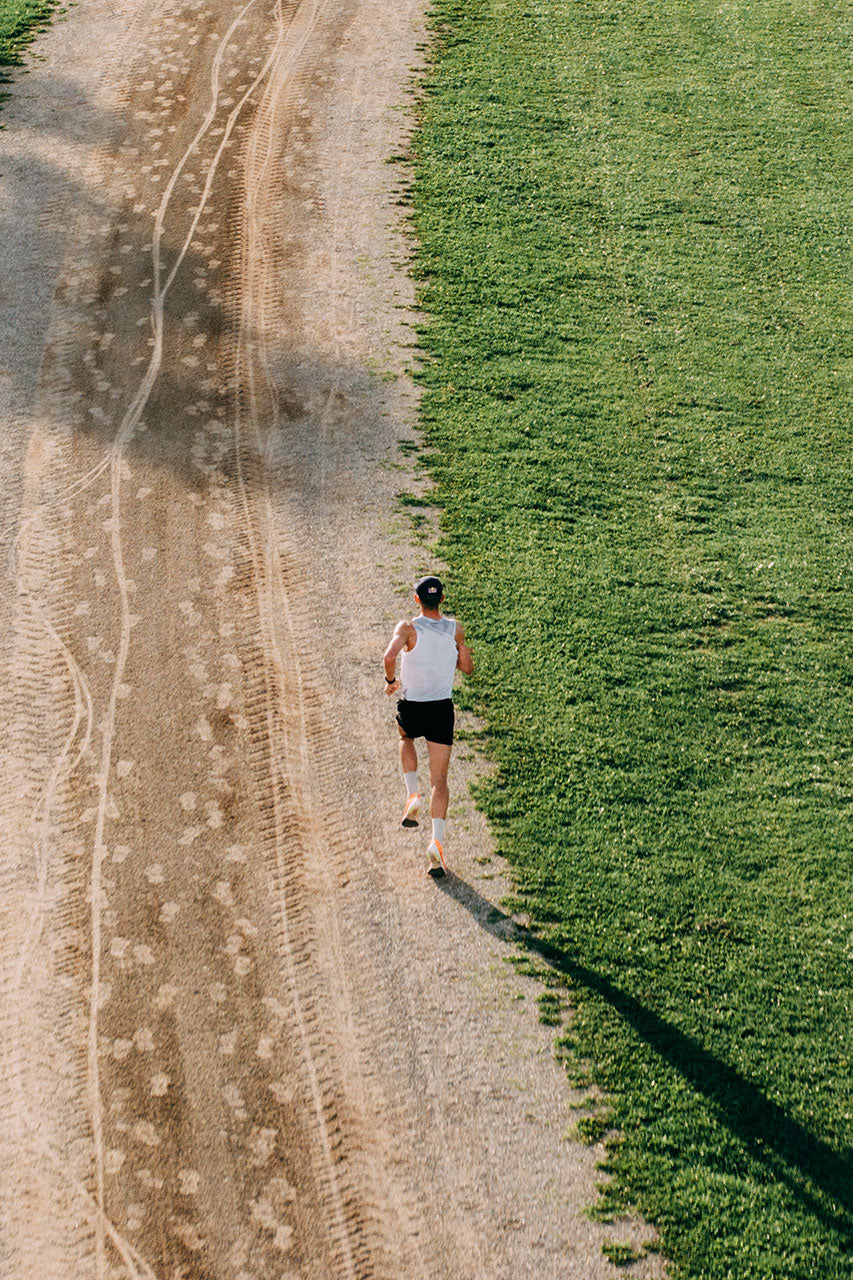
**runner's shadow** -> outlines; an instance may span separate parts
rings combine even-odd
[[[544,940],[512,918],[454,874],[437,883],[443,892],[464,907],[484,930],[535,955],[577,987],[583,987],[601,997],[632,1027],[645,1043],[716,1107],[718,1118],[776,1180],[784,1182],[807,1209],[835,1231],[850,1229],[853,1210],[853,1162],[849,1152],[842,1154],[811,1134],[742,1074],[703,1047],[697,1040],[677,1029],[607,977],[577,961],[568,951]]]

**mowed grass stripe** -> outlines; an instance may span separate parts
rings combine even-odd
[[[853,958],[853,806],[851,372],[851,7],[847,4],[621,0],[435,0],[436,51],[416,142],[415,214],[426,364],[422,418],[457,608],[478,651],[472,699],[485,718],[498,776],[479,793],[542,938],[538,956],[574,987],[573,1055],[613,1097],[622,1141],[612,1143],[610,1206],[631,1198],[658,1224],[676,1276],[839,1280],[852,1274],[850,962]]]

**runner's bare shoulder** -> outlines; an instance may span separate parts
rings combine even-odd
[[[405,646],[407,651],[411,651],[415,644],[417,639],[417,632],[412,620],[403,619],[399,622],[395,630],[395,635],[405,640]]]

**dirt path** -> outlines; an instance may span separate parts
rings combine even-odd
[[[108,5],[92,0],[41,41],[42,65],[19,81],[5,114],[2,414],[3,661],[2,1040],[2,1280],[404,1277],[596,1277],[617,1274],[600,1255],[601,1239],[633,1232],[593,1226],[581,1212],[594,1196],[595,1154],[565,1141],[569,1097],[525,985],[503,963],[507,947],[486,927],[502,886],[487,867],[488,837],[461,793],[466,764],[459,756],[452,851],[458,875],[440,892],[424,874],[422,839],[396,827],[400,789],[378,655],[401,607],[395,588],[412,577],[418,553],[388,521],[400,483],[398,437],[411,435],[415,393],[404,375],[410,299],[387,156],[401,145],[405,88],[423,32],[420,0],[262,0]]]

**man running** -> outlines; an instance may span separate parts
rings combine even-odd
[[[401,689],[396,719],[400,736],[400,756],[407,795],[402,821],[404,827],[417,827],[421,806],[415,738],[424,737],[428,747],[431,790],[432,839],[428,850],[429,862],[428,873],[438,879],[447,872],[443,846],[448,800],[447,775],[453,739],[454,715],[452,688],[456,669],[468,675],[473,671],[473,657],[465,642],[463,628],[452,618],[442,616],[439,609],[444,597],[442,582],[436,577],[428,576],[416,582],[414,590],[420,614],[411,621],[399,621],[384,656],[386,692],[389,696]],[[402,652],[400,678],[396,677],[396,658]]]

